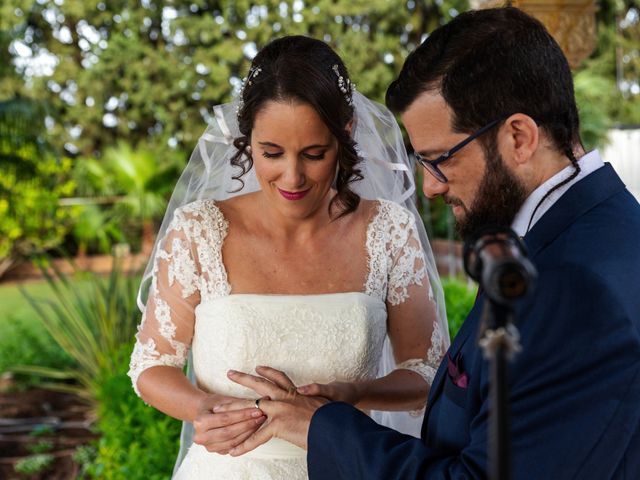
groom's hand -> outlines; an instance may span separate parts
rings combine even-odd
[[[311,419],[316,410],[321,406],[329,402],[326,398],[298,395],[294,384],[283,372],[267,367],[258,367],[256,370],[262,377],[236,372],[229,372],[229,377],[232,381],[249,388],[264,397],[259,404],[260,410],[266,414],[267,420],[260,429],[228,453],[233,456],[238,456],[254,449],[274,437],[286,440],[306,450],[308,432]],[[228,409],[237,409],[239,405],[229,404],[214,408],[216,412],[224,412]]]
[[[242,443],[228,452],[232,456],[239,456],[250,451],[267,442],[272,438],[280,438],[305,449],[307,448],[307,439],[311,418],[318,408],[329,402],[325,398],[299,396],[292,400],[282,401],[276,401],[264,399],[260,403],[260,409],[267,415],[267,420],[262,427]]]
[[[323,397],[333,401],[338,401],[348,403],[355,406],[361,399],[361,393],[358,388],[358,384],[350,382],[339,382],[335,381],[327,384],[321,384],[315,383],[298,387],[297,392],[306,396],[310,396]]]

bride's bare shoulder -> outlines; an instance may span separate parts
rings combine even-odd
[[[357,211],[355,212],[359,214],[359,220],[367,224],[371,221],[378,211],[380,206],[380,200],[361,199]]]
[[[259,194],[261,192],[251,192],[253,193],[242,194],[223,200],[216,201],[216,205],[227,220],[232,221],[235,219],[240,219],[245,218],[249,213],[253,211]]]

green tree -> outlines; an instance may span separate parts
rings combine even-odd
[[[608,130],[613,126],[623,124],[640,126],[640,3],[636,0],[608,0],[599,2],[599,10],[597,14],[598,37],[597,46],[593,54],[575,71],[575,83],[576,97],[580,111],[582,135],[587,148],[601,147],[606,144]]]
[[[74,185],[69,176],[72,162],[67,158],[61,158],[50,145],[44,133],[45,118],[47,114],[46,104],[31,97],[30,90],[12,64],[13,57],[9,47],[13,39],[13,31],[0,30],[0,277],[18,261],[29,256],[35,251],[54,247],[60,244],[68,231],[74,213],[72,209],[58,207],[58,198],[73,191]]]
[[[0,277],[18,261],[28,257],[34,252],[49,249],[59,245],[68,231],[74,214],[73,209],[61,208],[58,204],[59,197],[71,194],[74,188],[74,183],[69,177],[72,162],[67,158],[59,159],[48,147],[40,134],[38,125],[44,124],[41,107],[29,99],[14,98],[0,103]]]
[[[48,105],[47,129],[41,132],[58,152],[77,157],[75,171],[88,171],[82,164],[92,157],[99,166],[108,150],[124,140],[137,151],[152,152],[152,161],[162,170],[171,168],[177,155],[183,164],[187,156],[180,152],[191,150],[210,114],[213,105],[229,100],[238,87],[255,52],[273,38],[288,34],[307,34],[327,41],[343,56],[360,91],[379,101],[407,55],[422,39],[426,33],[467,7],[466,0],[439,0],[395,2],[384,0],[321,1],[317,2],[267,0],[258,5],[247,0],[146,0],[134,3],[118,0],[89,0],[85,2],[64,2],[49,0],[17,0],[0,4],[0,29],[5,39],[5,65],[16,64],[10,80],[0,82],[0,91],[23,91]],[[137,213],[144,219],[145,245],[149,243],[150,219],[161,211],[159,198],[144,198],[140,190],[154,185],[154,180],[142,188],[139,180],[130,178],[116,189],[118,194],[138,192]],[[81,177],[78,188],[85,188]]]
[[[58,2],[43,0],[20,0],[0,8],[0,27],[11,32],[23,53],[51,58],[55,65],[51,74],[37,75],[30,66],[20,69],[27,83],[53,106],[55,121],[49,128],[57,147],[88,156],[98,154],[106,147],[126,138],[129,143],[153,150],[159,163],[163,161],[168,147],[190,150],[202,130],[212,105],[228,100],[244,75],[255,52],[273,38],[287,34],[305,34],[326,40],[344,57],[360,90],[375,99],[382,100],[384,92],[410,50],[419,43],[425,33],[466,7],[466,0],[388,2],[384,0],[321,1],[315,2],[269,0],[256,4],[247,0],[188,1],[146,0],[136,3],[114,0],[89,0],[85,2]]]

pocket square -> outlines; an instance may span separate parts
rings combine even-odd
[[[461,358],[459,352],[453,360],[450,355],[451,354],[447,354],[448,363],[447,366],[447,372],[454,385],[461,388],[467,388],[469,379],[467,373],[463,372],[460,366],[460,362]]]

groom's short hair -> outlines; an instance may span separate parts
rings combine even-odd
[[[464,12],[445,25],[433,31],[420,46],[408,56],[398,78],[389,86],[386,96],[387,106],[396,113],[403,113],[422,92],[435,91],[440,93],[452,111],[452,128],[456,131],[470,133],[492,121],[515,113],[525,113],[534,119],[549,135],[558,150],[565,151],[580,142],[578,116],[570,67],[560,47],[539,21],[516,8],[507,7]],[[496,132],[492,131],[480,140],[489,150],[495,144]]]

